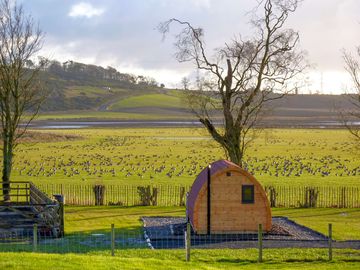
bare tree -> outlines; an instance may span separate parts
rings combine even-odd
[[[215,141],[221,145],[229,159],[236,164],[242,165],[242,160],[246,149],[249,143],[250,134],[259,118],[266,102],[282,97],[289,89],[289,81],[305,69],[304,58],[304,52],[298,50],[299,33],[284,27],[288,18],[297,8],[299,0],[262,0],[254,12],[254,18],[251,22],[254,28],[254,37],[245,40],[240,37],[234,39],[227,43],[221,48],[215,50],[215,55],[210,57],[206,51],[204,39],[204,31],[200,28],[195,28],[188,22],[175,19],[171,19],[159,25],[160,32],[164,34],[168,33],[171,24],[176,23],[183,27],[181,32],[175,37],[176,57],[179,62],[192,61],[198,70],[202,71],[203,77],[201,83],[201,90],[189,92],[188,98],[191,109],[206,128]],[[261,9],[262,16],[257,15]],[[219,120],[219,110],[222,114]],[[216,126],[220,120],[220,126]]]
[[[360,130],[359,126],[351,124],[354,121],[360,121],[360,61],[359,63],[360,57],[360,47],[357,47],[357,51],[355,56],[349,52],[345,51],[343,53],[343,57],[345,64],[345,68],[348,73],[351,77],[354,87],[355,93],[349,95],[351,104],[353,105],[353,109],[346,111],[342,111],[341,114],[344,123],[347,128],[354,137],[360,142]]]
[[[183,89],[186,90],[190,89],[189,88],[190,82],[189,78],[185,77],[184,76],[181,80],[181,84]]]
[[[13,1],[7,0],[0,0],[0,106],[1,120],[0,135],[3,142],[3,157],[2,182],[4,201],[10,201],[10,194],[9,190],[14,151],[20,137],[24,134],[29,123],[37,114],[44,95],[39,91],[38,76],[41,67],[35,67],[27,68],[29,61],[41,48],[43,35],[31,17],[24,13],[22,6]],[[25,111],[27,114],[25,118]]]

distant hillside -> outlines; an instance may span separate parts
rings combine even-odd
[[[42,75],[50,94],[42,109],[42,115],[50,115],[49,119],[56,114],[61,114],[61,118],[90,118],[133,119],[194,119],[183,99],[183,92],[179,90],[168,90],[153,79],[145,76],[122,73],[111,67],[105,68],[93,65],[88,65],[71,61],[63,63],[53,61],[43,70]],[[348,109],[352,107],[348,97],[344,95],[289,95],[284,98],[273,101],[269,104],[266,116],[262,121],[267,124],[276,124],[280,122],[289,124],[316,121],[338,121],[338,109]]]
[[[42,111],[90,110],[99,110],[103,109],[106,103],[124,98],[130,96],[148,93],[155,93],[161,90],[165,86],[158,83],[155,79],[145,76],[122,73],[111,67],[104,68],[99,66],[92,65],[88,65],[72,61],[61,63],[57,61],[51,61],[44,69],[42,73],[42,78],[44,81],[49,94],[48,98],[42,107]]]

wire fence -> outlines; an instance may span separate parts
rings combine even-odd
[[[61,194],[65,196],[67,205],[108,205],[131,206],[147,205],[162,206],[184,206],[186,199],[186,193],[190,190],[190,186],[170,185],[149,185],[145,186],[123,185],[94,185],[72,184],[38,184],[38,188],[50,196],[54,194]],[[313,208],[317,207],[348,208],[355,208],[360,207],[360,187],[338,187],[330,186],[326,187],[304,186],[265,186],[265,190],[272,207],[308,207]]]
[[[106,251],[106,252],[110,252],[112,248],[112,239],[110,231],[100,231],[96,230],[91,232],[82,232],[66,234],[64,237],[59,238],[55,238],[48,235],[41,234],[40,232],[27,231],[7,234],[0,234],[0,252],[29,252],[52,253],[90,253]],[[124,249],[147,248],[146,242],[143,236],[140,232],[126,232],[117,230],[113,242],[114,248],[119,249]]]
[[[190,208],[187,208],[186,216],[139,216],[142,226],[116,228],[115,224],[109,224],[107,228],[96,230],[86,229],[86,231],[67,233],[61,237],[56,237],[47,230],[38,225],[35,220],[31,220],[31,224],[14,218],[19,211],[8,211],[8,204],[2,214],[0,224],[4,222],[5,216],[9,217],[11,227],[0,227],[0,252],[18,252],[63,253],[98,253],[111,255],[120,254],[126,250],[176,250],[183,252],[185,260],[189,261],[194,251],[209,249],[217,250],[219,254],[231,250],[251,249],[256,251],[256,261],[261,262],[272,249],[289,249],[298,248],[309,251],[300,260],[306,260],[310,252],[316,253],[319,248],[324,251],[321,260],[332,260],[338,258],[348,257],[353,261],[360,262],[360,239],[337,240],[333,238],[333,224],[328,224],[327,230],[322,229],[322,233],[297,223],[285,217],[272,217],[265,214],[261,215],[256,204],[252,205],[236,202],[236,206],[221,204],[218,208],[215,201],[222,198],[214,196],[213,201],[204,201],[203,207],[197,208],[199,214],[196,222],[194,212],[190,215]],[[91,205],[121,205],[125,206],[140,205],[185,205],[187,198],[186,194],[190,187],[166,185],[161,186],[87,185],[52,185],[39,185],[39,189],[49,194],[64,194],[68,204]],[[267,186],[265,189],[272,207],[359,207],[359,192],[357,188],[332,187],[327,188],[313,187],[283,187]],[[240,206],[244,208],[244,212],[238,212]],[[320,221],[319,225],[324,226],[324,221]],[[359,235],[358,231],[350,235]],[[230,196],[227,192],[224,196]],[[238,194],[233,193],[236,198]]]
[[[342,241],[335,241],[332,237],[333,226],[329,223],[327,235],[313,232],[307,235],[300,232],[290,235],[280,231],[276,232],[266,232],[260,223],[257,231],[244,233],[230,234],[197,234],[192,229],[190,223],[182,223],[186,218],[178,218],[181,223],[167,222],[163,217],[163,223],[157,219],[157,223],[151,224],[151,220],[143,220],[145,226],[143,230],[136,230],[130,231],[116,228],[112,223],[107,230],[100,230],[89,232],[81,232],[68,234],[60,238],[54,238],[41,233],[35,224],[33,229],[28,231],[6,233],[0,232],[0,252],[28,252],[51,253],[99,253],[111,255],[120,254],[122,250],[137,249],[183,250],[185,260],[191,260],[191,254],[194,250],[207,249],[225,250],[234,249],[246,249],[251,248],[257,250],[257,258],[259,262],[263,261],[263,255],[275,248],[292,248],[313,249],[321,248],[326,250],[326,255],[322,260],[332,260],[345,254],[351,257],[352,261],[360,261],[360,240]],[[152,220],[160,217],[148,217]]]

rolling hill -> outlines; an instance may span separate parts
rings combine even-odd
[[[184,92],[180,90],[168,89],[158,83],[154,79],[119,72],[112,68],[105,68],[73,62],[60,64],[56,62],[48,67],[42,74],[42,78],[46,81],[46,86],[49,92],[49,96],[43,105],[39,120],[53,119],[57,120],[72,119],[94,119],[157,120],[179,119],[184,120],[196,120],[188,108],[183,98]],[[289,95],[282,99],[272,101],[262,123],[266,125],[291,125],[295,124],[306,125],[306,123],[334,121],[339,121],[338,109],[348,109],[352,106],[347,96],[343,95]]]

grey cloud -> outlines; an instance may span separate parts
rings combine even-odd
[[[250,0],[111,0],[98,1],[94,0],[84,1],[34,0],[28,1],[22,0],[26,9],[40,22],[40,26],[46,33],[46,50],[58,53],[63,49],[63,54],[73,58],[74,60],[85,59],[101,64],[111,63],[115,66],[132,66],[145,70],[161,70],[168,69],[173,71],[175,78],[158,78],[159,81],[175,79],[177,73],[192,72],[189,64],[178,64],[173,57],[174,50],[172,45],[173,41],[171,34],[163,43],[161,36],[155,29],[159,22],[175,17],[192,22],[196,26],[205,28],[206,42],[209,52],[240,33],[245,37],[253,35],[248,23],[250,16],[246,13],[253,8],[256,1]],[[350,48],[360,43],[359,21],[360,5],[359,0],[305,0],[296,13],[290,20],[288,26],[300,31],[302,48],[309,52],[309,61],[318,65],[318,70],[342,71],[343,67],[340,50],[344,48]],[[105,11],[100,15],[87,18],[77,18],[67,17],[73,5],[81,2],[86,2]]]

